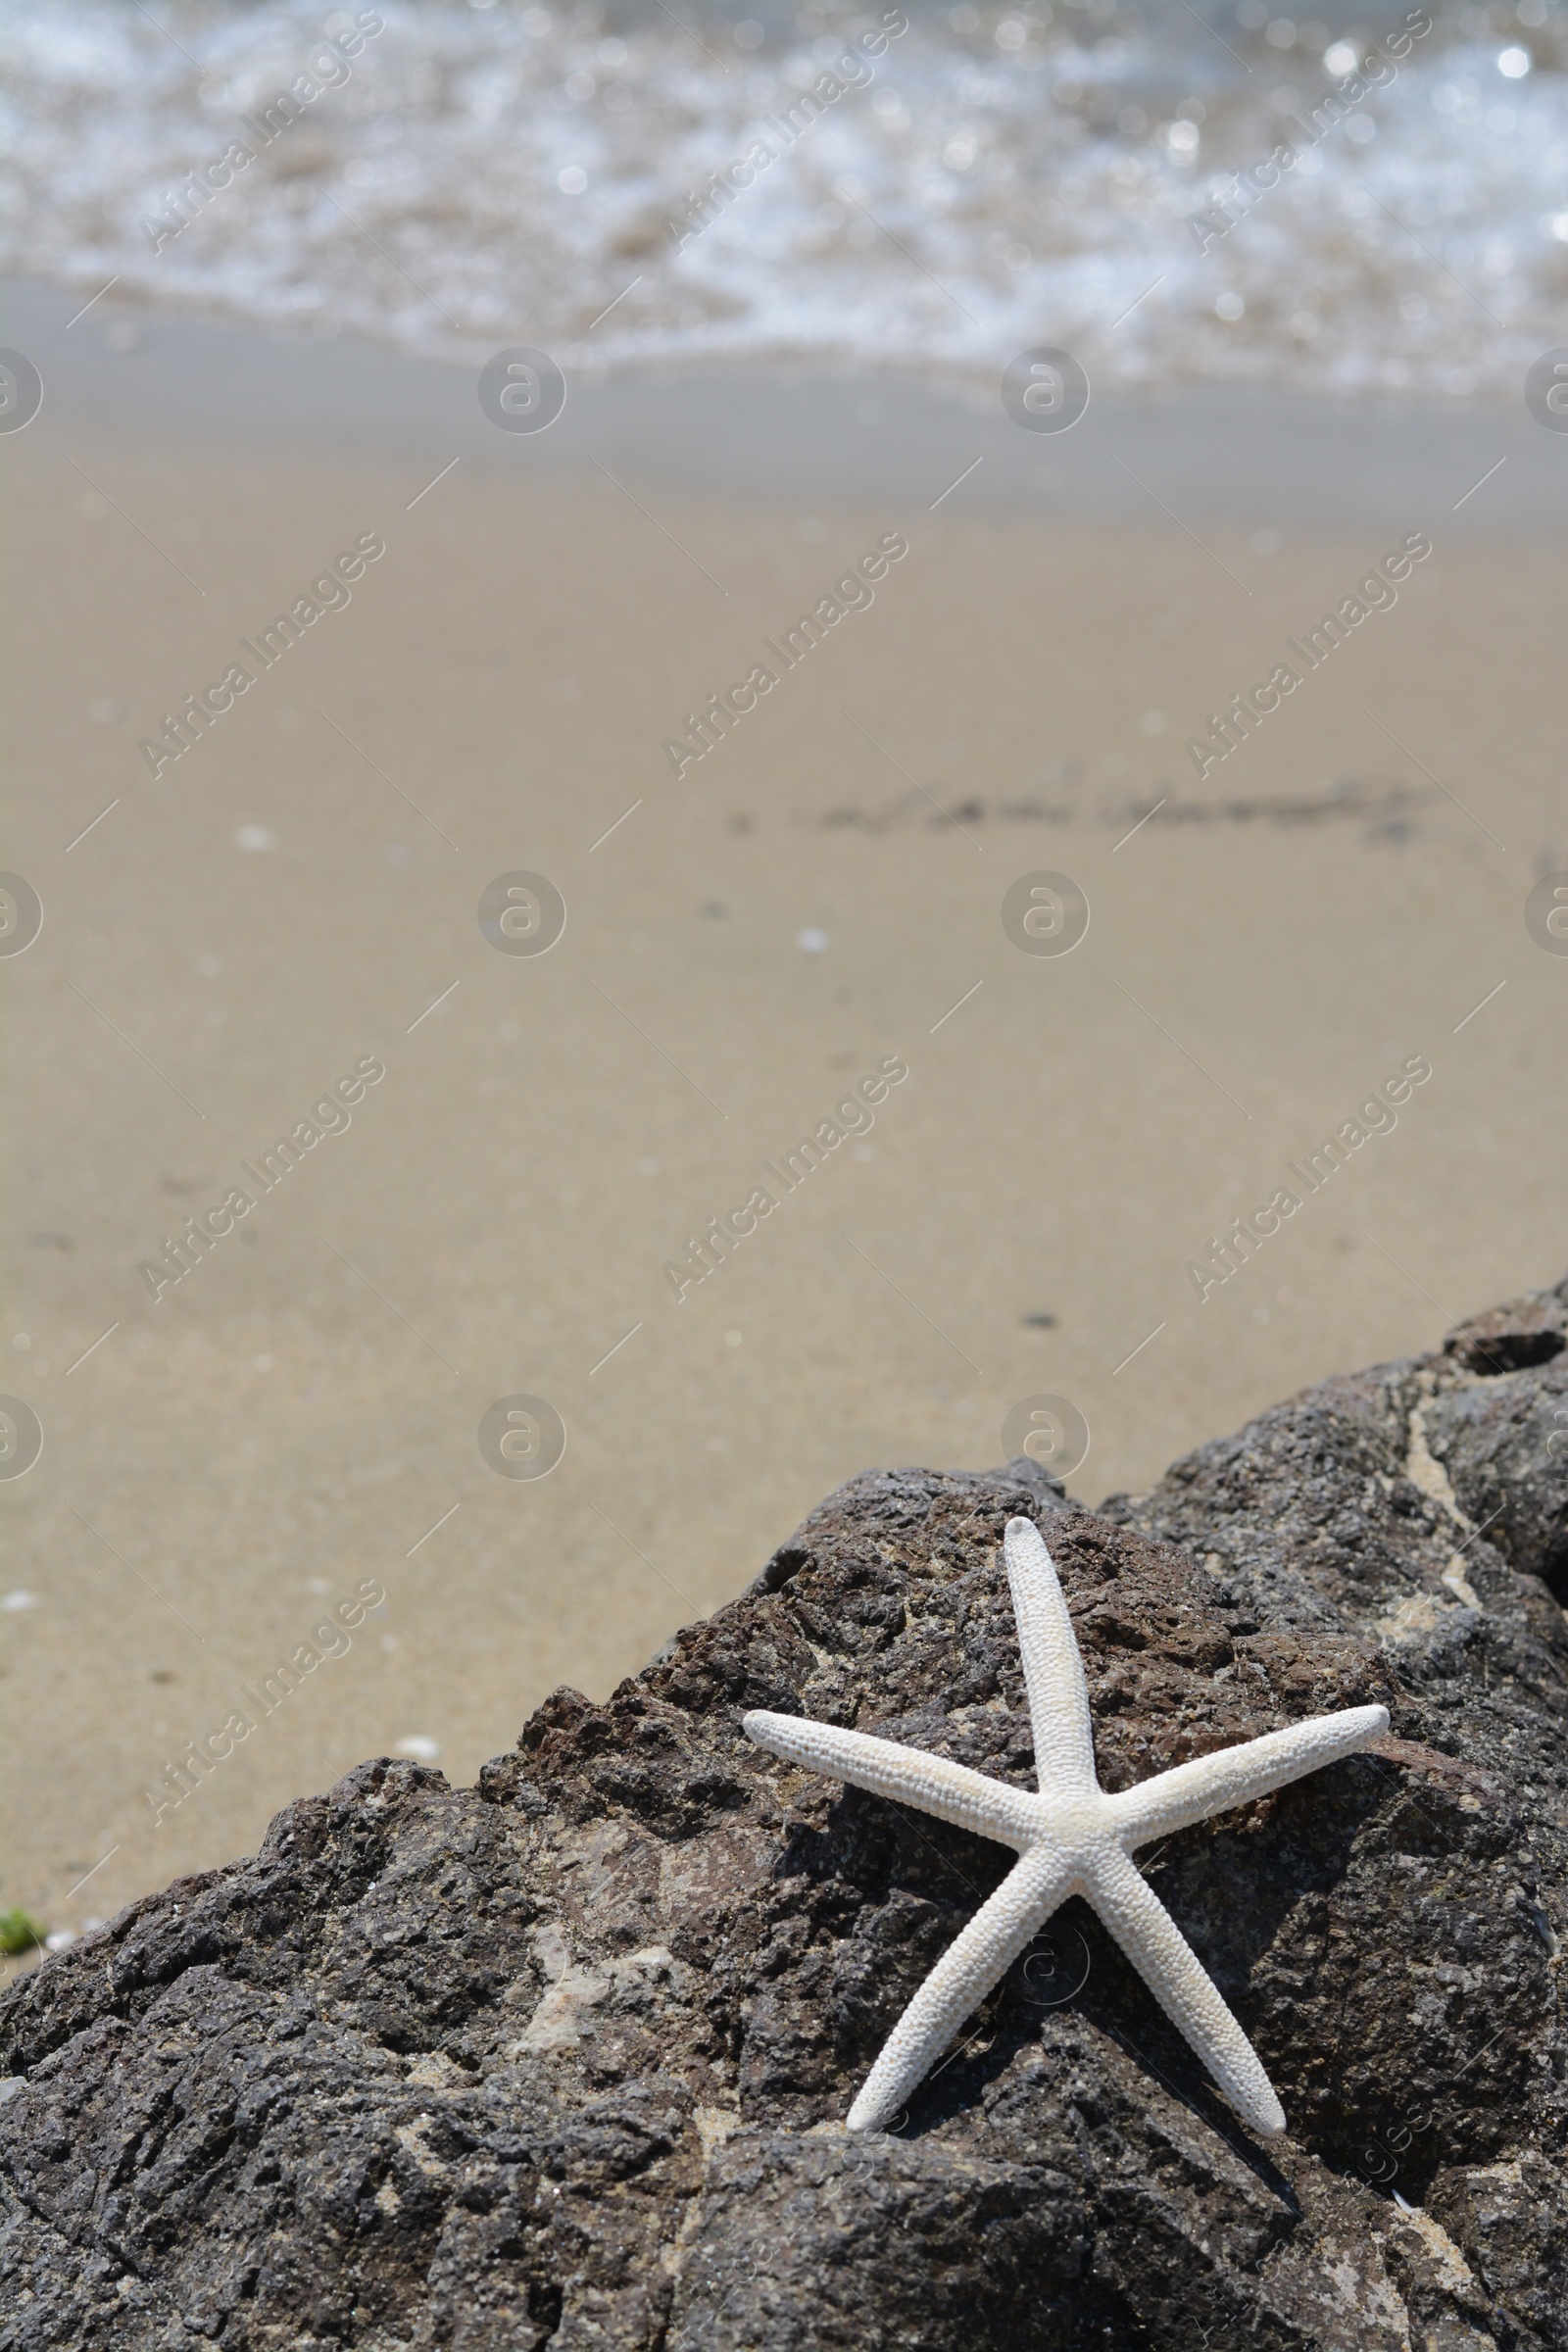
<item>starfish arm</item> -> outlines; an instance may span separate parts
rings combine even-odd
[[[1036,1802],[1028,1792],[988,1778],[958,1763],[892,1741],[804,1718],[755,1710],[744,1717],[743,1728],[753,1740],[782,1758],[894,1800],[905,1802],[956,1826],[1019,1848],[1037,1835]]]
[[[877,2128],[902,2107],[963,2024],[993,1988],[1075,1885],[1073,1864],[1058,1853],[1041,1849],[1022,1857],[947,1951],[904,2011],[850,2110],[847,2128],[858,2132]]]
[[[1363,1747],[1389,1731],[1387,1708],[1370,1705],[1313,1718],[1238,1745],[1197,1758],[1106,1799],[1107,1809],[1131,1849],[1262,1795]]]
[[[1075,1633],[1051,1555],[1037,1528],[1028,1519],[1013,1517],[1005,1528],[1004,1550],[1032,1722],[1038,1785],[1044,1795],[1087,1795],[1097,1788],[1092,1725],[1086,1682]]]
[[[1286,2131],[1285,2114],[1253,2048],[1167,1911],[1127,1855],[1109,1851],[1084,1888],[1087,1897],[1167,2015],[1193,2048],[1246,2125],[1266,2138]]]

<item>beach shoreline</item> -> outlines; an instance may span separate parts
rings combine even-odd
[[[1093,397],[1081,421],[1061,434],[1019,430],[988,375],[735,360],[571,373],[561,417],[539,434],[499,432],[480,411],[476,366],[409,355],[358,337],[265,329],[241,320],[105,298],[82,318],[77,296],[31,280],[0,280],[0,330],[42,370],[49,406],[75,425],[286,453],[292,449],[391,456],[438,451],[510,481],[582,475],[597,463],[690,493],[760,500],[832,495],[858,508],[870,497],[938,498],[965,466],[964,506],[974,512],[1150,522],[1171,519],[1159,501],[1177,501],[1189,518],[1254,527],[1391,526],[1418,512],[1464,537],[1539,532],[1561,491],[1563,437],[1543,431],[1519,401],[1356,400],[1210,384],[1140,399]]]

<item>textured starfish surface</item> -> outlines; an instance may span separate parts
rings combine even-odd
[[[1035,1795],[930,1753],[857,1732],[761,1710],[746,1714],[743,1727],[754,1740],[784,1759],[915,1808],[1016,1849],[1019,1861],[932,1970],[897,2024],[849,2113],[850,2130],[875,2130],[900,2109],[966,2020],[1062,1902],[1075,1893],[1086,1897],[1245,2123],[1262,2136],[1276,2136],[1287,2128],[1283,2109],[1251,2045],[1177,1927],[1131,1859],[1137,1848],[1259,1796],[1365,1746],[1388,1730],[1388,1710],[1375,1704],[1316,1717],[1176,1767],[1118,1794],[1103,1793],[1097,1779],[1087,1683],[1067,1605],[1047,1546],[1034,1524],[1016,1516],[1006,1526],[1004,1550],[1032,1724],[1039,1793]]]

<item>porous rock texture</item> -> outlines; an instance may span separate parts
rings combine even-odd
[[[0,2346],[462,2352],[742,2352],[1236,2347],[1238,2352],[1456,2352],[1568,2346],[1568,2199],[1558,1936],[1568,1933],[1568,1282],[1464,1325],[1440,1353],[1327,1381],[1177,1464],[1153,1492],[1083,1511],[1027,1462],[989,1475],[869,1471],[816,1508],[740,1598],[690,1629],[602,1706],[562,1689],[468,1789],[415,1762],[380,1760],[278,1815],[259,1855],[136,1903],[13,1988],[0,2017],[15,2090],[0,2108]],[[1033,1761],[1000,1543],[1014,1511],[1043,1525],[1067,1592],[1090,1678],[1101,1772],[1108,1788],[1311,1713],[1381,1699],[1394,1719],[1387,1744],[1146,1854],[1143,1865],[1253,2038],[1291,2118],[1285,2141],[1250,2143],[1092,1915],[1073,1902],[1014,1969],[889,2134],[846,2135],[848,2102],[906,1999],[1006,1865],[1002,1848],[781,1765],[743,1739],[745,1708],[800,1710],[920,1744],[1023,1783]]]

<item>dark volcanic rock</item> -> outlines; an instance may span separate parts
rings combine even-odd
[[[868,1472],[814,1510],[740,1599],[689,1630],[601,1707],[561,1690],[467,1790],[414,1763],[377,1761],[278,1816],[259,1856],[141,1901],[15,1986],[0,2014],[16,2092],[0,2109],[0,2346],[474,2352],[1009,2351],[1148,2346],[1163,2352],[1506,2352],[1568,2347],[1568,2202],[1558,1934],[1568,1933],[1565,1759],[1568,1539],[1568,1285],[1467,1324],[1440,1354],[1327,1382],[1175,1466],[1153,1493],[1083,1512],[1027,1463],[988,1475]],[[1102,1778],[1111,1788],[1311,1713],[1376,1699],[1392,1710],[1388,1743],[1145,1855],[1143,1864],[1251,2034],[1291,2117],[1284,2142],[1252,2144],[1088,1910],[1070,1904],[999,1988],[894,2132],[850,2139],[841,2118],[901,2005],[1005,1867],[1002,1848],[776,1763],[741,1736],[745,1708],[795,1710],[899,1737],[1023,1783],[1032,1755],[999,1540],[1014,1510],[1043,1522],[1074,1613],[1091,1684]]]

